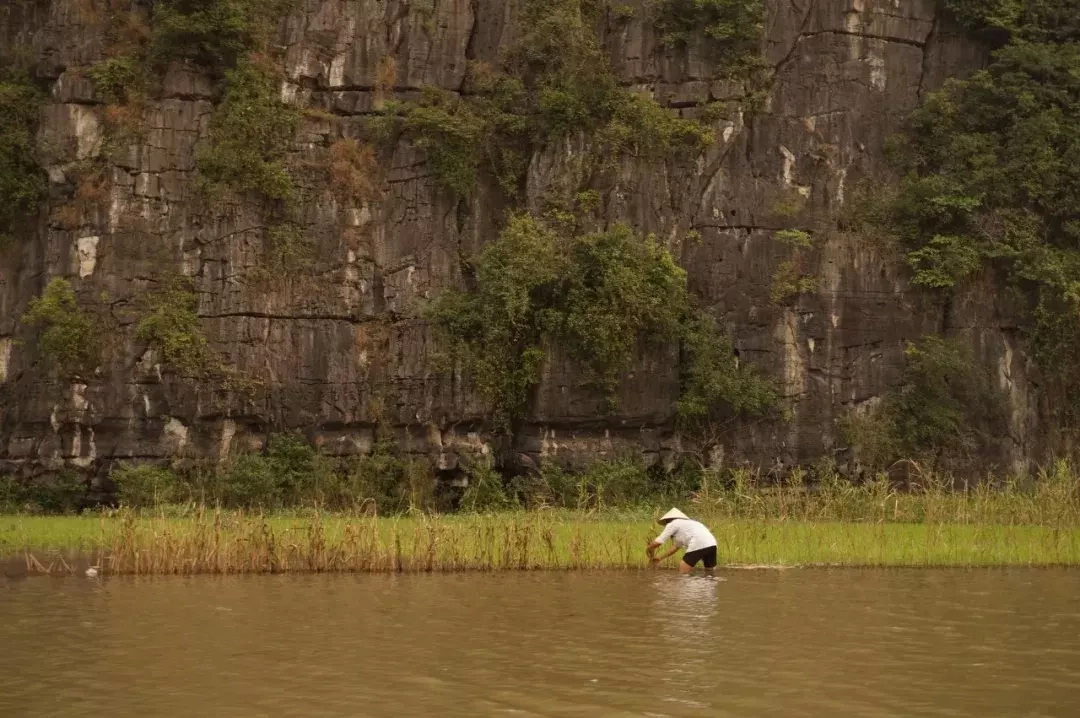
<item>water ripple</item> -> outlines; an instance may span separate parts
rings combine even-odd
[[[1073,716],[1080,701],[1080,573],[1065,571],[816,571],[732,572],[726,582],[661,573],[553,573],[441,576],[347,576],[9,581],[0,587],[0,716],[94,716],[108,714],[171,716],[357,716],[787,716]]]

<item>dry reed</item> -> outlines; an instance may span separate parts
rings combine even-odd
[[[317,572],[381,572],[616,569],[646,569],[644,545],[658,530],[654,519],[666,505],[626,510],[539,509],[435,516],[420,513],[390,518],[309,510],[287,515],[230,511],[199,506],[159,508],[154,514],[125,509],[92,516],[0,516],[0,555],[24,555],[29,573],[72,572],[72,566],[60,553],[92,560],[101,572],[117,574],[157,574]],[[724,484],[705,478],[683,507],[709,525],[718,541],[722,562],[729,565],[953,566],[1080,565],[1080,480],[1063,462],[1031,481],[986,482],[968,490],[956,490],[949,482],[928,477],[914,490],[900,491],[884,479],[859,485],[832,479],[808,487],[797,472],[781,485],[761,485],[753,474],[737,472]]]
[[[226,574],[300,572],[405,572],[615,569],[647,569],[643,548],[658,529],[650,517],[528,512],[443,517],[381,518],[324,515],[317,512],[305,517],[285,517],[203,509],[185,517],[141,516],[131,510],[99,519],[97,528],[83,518],[17,518],[22,530],[9,532],[5,542],[25,555],[29,572],[67,572],[56,558],[58,546],[44,549],[40,523],[84,521],[79,553],[91,557],[103,574]],[[706,518],[718,541],[722,563],[729,565],[765,564],[772,565],[927,566],[1080,565],[1080,527],[1018,524],[843,522]]]

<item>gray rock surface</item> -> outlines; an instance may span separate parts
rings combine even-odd
[[[0,42],[28,44],[52,90],[38,137],[50,176],[50,200],[39,216],[27,218],[27,240],[0,255],[0,470],[29,475],[71,464],[101,474],[114,460],[217,459],[285,428],[301,428],[329,453],[345,455],[369,450],[377,421],[389,423],[400,446],[448,469],[492,439],[485,406],[464,377],[437,369],[435,336],[417,312],[433,295],[460,282],[460,261],[492,237],[505,206],[483,187],[466,207],[436,187],[421,155],[404,143],[379,159],[385,171],[376,195],[366,202],[342,203],[317,171],[302,173],[306,234],[316,244],[313,270],[257,283],[252,275],[265,253],[265,214],[255,202],[208,206],[195,189],[195,151],[212,114],[212,81],[177,63],[168,69],[161,98],[147,106],[143,136],[110,165],[103,197],[80,208],[75,223],[60,221],[58,211],[73,201],[75,163],[100,152],[106,107],[81,73],[104,53],[103,27],[81,15],[79,0],[54,0],[50,3],[17,3],[0,12]],[[879,400],[901,376],[904,343],[930,331],[961,335],[996,372],[1011,404],[1011,431],[994,461],[1014,467],[1042,456],[1048,441],[1045,403],[1008,307],[989,278],[964,298],[946,303],[913,289],[896,251],[864,237],[820,230],[800,269],[818,278],[818,289],[780,307],[768,301],[772,274],[793,252],[773,236],[782,227],[818,228],[848,204],[860,183],[889,179],[882,146],[925,92],[980,66],[986,55],[937,18],[934,0],[770,0],[764,53],[778,74],[762,114],[733,116],[718,126],[719,142],[696,162],[622,160],[618,182],[602,190],[602,217],[630,223],[667,241],[688,272],[692,290],[732,334],[742,356],[779,381],[792,407],[791,421],[737,424],[718,434],[710,455],[770,468],[847,455],[834,420]],[[292,150],[295,166],[317,166],[336,137],[355,135],[358,122],[386,99],[376,86],[379,59],[391,55],[399,68],[393,94],[409,98],[426,83],[459,92],[468,60],[493,60],[513,24],[510,0],[445,0],[422,18],[406,0],[304,0],[282,26],[287,62],[283,95],[336,116],[306,118]],[[696,444],[675,431],[673,416],[678,390],[678,353],[673,347],[640,356],[621,387],[617,412],[606,416],[573,364],[552,351],[532,415],[517,435],[515,453],[578,464],[626,450],[663,460]],[[168,272],[194,277],[203,330],[228,362],[264,382],[251,396],[175,376],[135,335],[136,301]],[[69,277],[83,302],[115,320],[103,365],[78,381],[56,381],[34,357],[32,336],[17,323],[28,302],[55,276]],[[636,0],[627,1],[640,10],[634,20],[607,22],[601,34],[619,79],[689,113],[696,103],[738,91],[718,82],[700,50],[661,49]],[[585,146],[581,137],[533,157],[526,195],[533,204]],[[777,216],[776,202],[793,196],[806,202],[798,217]],[[701,242],[683,240],[694,229]]]

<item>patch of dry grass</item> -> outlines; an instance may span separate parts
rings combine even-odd
[[[141,516],[131,511],[100,517],[16,517],[0,519],[0,551],[25,555],[31,573],[45,568],[43,557],[61,550],[92,556],[105,574],[220,574],[298,572],[374,572],[625,569],[647,569],[644,544],[659,531],[650,514],[607,514],[543,511],[433,517],[385,518],[325,515],[315,512],[305,516],[267,516],[224,511],[200,510],[184,517]],[[1080,527],[999,524],[826,522],[703,517],[718,539],[722,565],[956,566],[1080,565]]]

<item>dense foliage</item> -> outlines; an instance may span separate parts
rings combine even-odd
[[[137,326],[137,336],[159,352],[161,362],[172,367],[184,376],[195,377],[207,375],[216,365],[216,358],[199,326],[198,301],[189,279],[180,277],[167,279],[157,290],[145,295],[143,302],[143,316]]]
[[[427,462],[400,455],[386,436],[380,436],[369,455],[336,460],[321,454],[298,433],[270,435],[263,451],[234,455],[219,467],[179,471],[164,466],[119,464],[109,474],[117,504],[138,509],[191,504],[272,510],[317,506],[326,509],[383,515],[450,510],[479,511],[548,506],[587,509],[636,506],[686,497],[709,479],[687,468],[671,472],[647,468],[641,461],[619,460],[595,463],[574,473],[546,464],[533,474],[507,479],[492,468],[490,457],[479,456],[466,461],[461,474],[467,486],[455,488],[439,483]],[[0,480],[0,509],[29,505],[52,513],[73,509],[72,501],[60,502],[69,495],[86,502],[86,490],[71,492],[67,484],[57,484],[67,492],[62,496],[25,494],[18,485]]]
[[[43,96],[26,75],[0,68],[0,248],[5,244],[18,221],[28,213],[43,196],[45,189],[45,176],[38,162],[35,140],[39,109]]]
[[[200,148],[197,157],[201,186],[212,196],[219,196],[225,191],[250,192],[267,199],[290,202],[296,198],[292,177],[282,161],[299,124],[300,111],[280,101],[280,69],[271,51],[271,38],[282,15],[290,9],[294,0],[161,0],[155,4],[148,25],[126,33],[113,32],[115,53],[92,66],[87,73],[99,97],[112,104],[110,111],[119,118],[138,104],[149,90],[152,75],[161,74],[166,63],[180,59],[193,62],[220,79],[218,89],[220,94],[207,142]]]
[[[709,45],[724,69],[730,72],[742,70],[757,64],[765,17],[764,3],[760,0],[651,0],[652,15],[663,42],[669,45],[684,45],[694,38],[703,35],[709,41]]]
[[[209,142],[199,150],[197,159],[204,187],[212,194],[226,190],[254,192],[266,198],[290,203],[295,200],[295,187],[283,160],[299,124],[300,116],[298,111],[282,103],[274,72],[264,64],[252,59],[244,59],[225,74],[225,91],[211,122]]]
[[[16,512],[62,514],[74,513],[88,506],[89,481],[74,470],[67,469],[50,476],[35,478],[29,481],[21,481],[12,475],[0,475],[0,512]]]
[[[711,145],[714,136],[705,121],[685,119],[659,105],[653,98],[629,92],[618,85],[594,30],[599,5],[587,0],[522,0],[518,39],[503,52],[498,68],[476,63],[469,67],[465,94],[458,95],[430,88],[417,103],[388,103],[389,120],[397,119],[396,126],[382,130],[397,129],[427,154],[430,169],[443,186],[460,196],[470,195],[481,172],[493,177],[509,195],[517,191],[530,158],[540,147],[576,132],[590,133],[598,141],[597,157],[609,160],[624,152],[661,158]]]
[[[153,59],[160,62],[182,57],[193,60],[212,70],[223,71],[235,66],[251,52],[260,48],[272,32],[280,18],[291,8],[295,0],[157,0],[154,5],[152,51]]]
[[[102,60],[91,67],[88,73],[98,95],[108,103],[123,103],[129,101],[137,93],[142,91],[146,84],[146,71],[139,58],[134,55],[120,55]]]
[[[299,434],[271,434],[263,452],[237,454],[219,467],[179,472],[166,467],[150,465],[118,465],[110,474],[118,504],[135,508],[148,508],[173,504],[194,503],[242,508],[278,509],[317,505],[325,508],[370,511],[378,513],[400,513],[411,509],[430,510],[435,508],[435,479],[428,466],[398,456],[384,438],[377,441],[371,454],[336,463],[322,454]]]
[[[114,492],[117,500],[121,505],[136,508],[149,508],[171,504],[180,500],[179,481],[175,473],[166,468],[150,464],[120,465],[108,475],[114,486]]]
[[[54,278],[49,283],[41,295],[31,301],[21,320],[24,325],[38,327],[37,350],[42,359],[47,362],[51,370],[60,373],[89,372],[100,359],[101,345],[100,332],[90,315],[81,308],[71,285],[66,279]]]
[[[949,290],[986,267],[997,268],[1029,301],[1034,352],[1052,383],[1062,386],[1066,400],[1060,403],[1065,420],[1080,419],[1080,197],[1080,36],[1077,32],[1080,3],[1073,0],[971,2],[951,0],[945,4],[967,27],[989,33],[998,46],[988,67],[963,81],[951,81],[940,92],[932,93],[911,118],[908,129],[891,147],[895,161],[905,174],[893,217],[910,249],[908,256],[918,284]]]
[[[780,398],[772,383],[760,377],[752,367],[741,364],[728,337],[720,330],[712,317],[702,312],[694,312],[680,325],[680,336],[683,352],[682,377],[682,392],[677,408],[680,419],[688,426],[698,425],[725,412],[746,416],[764,415],[773,409]]]
[[[902,458],[946,463],[945,469],[962,468],[963,463],[976,457],[986,460],[992,453],[1004,429],[1004,405],[988,371],[978,365],[968,349],[961,343],[935,336],[927,336],[917,343],[909,344],[906,353],[907,362],[900,386],[887,395],[882,403],[864,415],[850,419],[845,427],[849,440],[859,446],[859,458],[873,466],[885,466]]]
[[[1076,0],[943,0],[944,8],[968,30],[985,35],[992,42],[1003,44],[1011,40],[1045,43],[1076,41],[1080,36],[1080,2]]]
[[[691,356],[683,407],[686,416],[703,417],[719,400],[727,400],[738,410],[761,411],[774,397],[767,385],[735,360],[731,346],[714,327],[693,310],[687,290],[685,273],[654,237],[639,237],[623,224],[605,231],[582,234],[559,222],[546,222],[527,214],[513,217],[498,239],[488,244],[475,261],[472,292],[443,294],[431,313],[465,361],[481,392],[491,401],[504,422],[527,411],[531,393],[548,350],[555,342],[585,369],[591,382],[613,400],[621,376],[628,370],[638,341],[663,342],[684,341]],[[753,394],[757,399],[743,398],[743,392]]]

